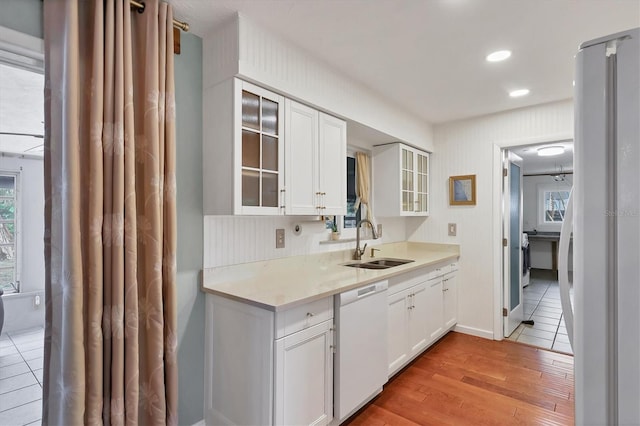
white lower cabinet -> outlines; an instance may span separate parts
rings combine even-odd
[[[408,323],[408,310],[409,302],[407,298],[407,291],[404,291],[388,296],[388,349],[389,375],[399,369],[408,359],[409,330]]]
[[[205,423],[213,425],[327,425],[333,422],[334,352],[334,309],[333,296],[309,302],[281,312],[275,312],[250,304],[207,293],[206,300],[205,344]],[[393,375],[454,326],[457,320],[457,262],[436,267],[428,267],[389,278],[387,302],[387,328],[388,376]]]
[[[388,371],[390,376],[404,365],[409,360],[424,350],[428,344],[426,329],[427,322],[428,302],[426,282],[422,282],[409,288],[388,296],[388,362]]]
[[[388,370],[389,376],[393,375],[427,348],[455,325],[457,321],[457,291],[456,280],[457,262],[416,271],[390,279],[388,302]]]
[[[281,312],[276,312],[216,295],[206,294],[205,350],[205,423],[210,425],[325,425],[332,421],[333,413],[333,297],[318,300]]]
[[[276,340],[275,347],[275,425],[326,425],[331,421],[333,413],[333,334],[332,321],[330,320],[280,339]]]
[[[448,329],[454,326],[457,322],[457,315],[458,309],[457,305],[458,301],[457,288],[457,272],[450,272],[443,277],[442,282],[442,287],[444,302],[443,300],[444,313],[443,311],[444,319],[444,327]]]
[[[410,288],[408,297],[410,304],[408,311],[409,341],[409,357],[412,357],[422,352],[427,346],[429,342],[426,330],[427,330],[428,298],[426,283],[422,283]]]
[[[429,341],[434,341],[442,334],[444,329],[443,316],[444,310],[442,284],[442,276],[428,280],[427,284],[428,288],[428,294],[427,298],[428,302],[427,331]]]

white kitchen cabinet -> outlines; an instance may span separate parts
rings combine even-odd
[[[426,348],[428,343],[427,326],[427,322],[428,306],[427,302],[428,298],[426,283],[421,283],[409,289],[408,300],[410,304],[408,308],[409,344],[409,356],[411,358],[420,353]]]
[[[457,304],[458,299],[457,294],[457,274],[458,266],[457,261],[435,269],[431,273],[430,278],[427,284],[428,288],[428,333],[430,343],[435,341],[442,335],[454,327],[457,322],[457,315],[458,311]]]
[[[304,424],[325,425],[333,419],[333,297],[324,298],[280,312],[274,312],[260,307],[211,294],[206,294],[205,350],[205,423],[218,425],[248,424],[263,425]]]
[[[326,425],[332,420],[333,414],[333,321],[329,320],[307,329],[276,340],[275,347],[275,409],[274,413],[276,425]]]
[[[387,312],[388,318],[388,348],[389,376],[407,362],[408,358],[409,333],[408,320],[408,312],[409,302],[407,298],[408,291],[404,291],[388,296],[388,308]]]
[[[458,301],[457,288],[457,272],[450,272],[445,275],[442,280],[442,287],[444,302],[443,300],[444,313],[443,311],[444,319],[444,329],[451,329],[457,322],[457,317],[458,309],[457,305]]]
[[[205,90],[203,96],[204,133],[203,138],[203,188],[204,214],[243,215],[278,215],[284,213],[284,142],[283,138],[284,120],[284,97],[249,83],[233,78],[218,84]]]
[[[457,322],[457,292],[456,277],[458,266],[457,262],[452,262],[422,269],[393,277],[389,279],[387,318],[388,324],[388,373],[390,377],[415,358],[429,346],[454,327]]]
[[[427,301],[428,305],[427,328],[427,335],[430,343],[436,340],[443,334],[444,326],[443,320],[444,310],[442,284],[442,276],[438,276],[438,277],[430,279],[427,284],[428,288],[428,292]]]
[[[289,99],[285,99],[285,103],[286,169],[286,213],[293,215],[344,215],[346,211],[346,122]]]
[[[406,289],[389,295],[388,299],[388,371],[390,376],[397,371],[411,359],[424,350],[428,344],[426,327],[427,301],[426,283],[422,282]]]
[[[383,217],[396,216],[429,216],[429,190],[430,154],[426,152],[401,143],[392,143],[374,147],[373,164],[373,192],[376,215]]]

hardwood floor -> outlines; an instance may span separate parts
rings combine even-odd
[[[463,334],[451,332],[428,350],[386,384],[382,393],[347,422],[352,426],[417,425],[572,425],[574,421],[574,390],[573,357],[509,341],[493,341]]]

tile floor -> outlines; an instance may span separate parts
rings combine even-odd
[[[532,269],[530,284],[524,288],[523,294],[525,319],[535,320],[533,326],[521,324],[507,339],[569,354],[573,354],[568,338],[562,312],[558,282],[552,271]],[[573,288],[569,291],[573,298]]]
[[[0,338],[0,425],[39,425],[41,421],[43,353],[44,333],[43,327],[15,332],[3,332]]]

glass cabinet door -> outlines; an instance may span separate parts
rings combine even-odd
[[[279,207],[279,146],[280,130],[279,114],[281,105],[277,102],[259,94],[246,90],[242,90],[242,139],[241,143],[242,157],[242,206],[267,207]]]
[[[402,175],[402,212],[410,212],[414,211],[414,197],[415,193],[414,186],[414,156],[412,151],[402,148],[401,151],[401,157],[402,165],[401,169]]]
[[[416,153],[416,159],[417,165],[416,176],[417,186],[416,191],[415,212],[428,212],[428,169],[429,165],[427,156]]]

